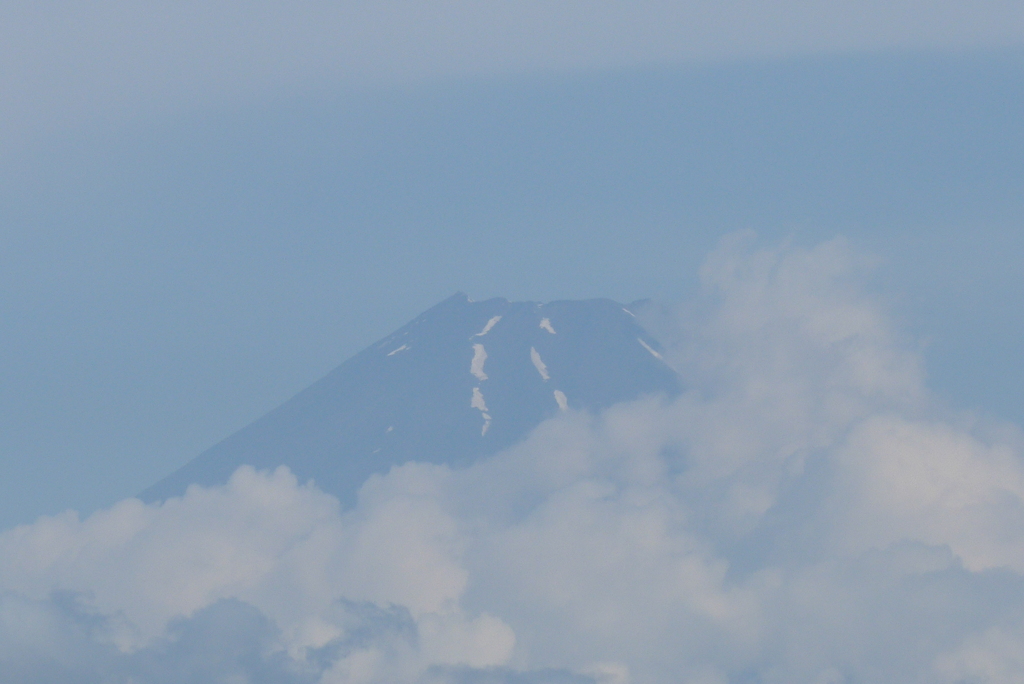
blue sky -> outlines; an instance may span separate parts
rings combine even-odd
[[[1024,329],[1019,272],[1024,91],[1024,14],[1016,3],[861,3],[855,11],[823,3],[641,3],[627,12],[615,3],[437,4],[297,4],[182,3],[159,11],[143,3],[5,4],[0,149],[0,337],[2,344],[0,524],[8,525],[69,507],[87,511],[136,492],[314,380],[356,351],[451,293],[542,300],[589,297],[687,299],[695,288],[697,267],[724,234],[751,228],[766,242],[810,244],[840,234],[880,259],[872,282],[926,353],[932,386],[952,404],[1024,420],[1024,368],[1016,349]]]

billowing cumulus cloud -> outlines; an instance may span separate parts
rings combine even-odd
[[[412,462],[366,481],[352,510],[282,468],[268,473],[242,467],[223,488],[191,488],[183,497],[152,506],[131,499],[81,520],[71,512],[0,534],[0,667],[6,682],[205,682],[656,683],[1020,682],[1024,675],[1024,441],[1018,428],[951,410],[929,394],[919,354],[860,285],[870,264],[838,239],[812,248],[755,249],[743,234],[728,241],[704,264],[700,299],[678,308],[647,310],[644,322],[666,342],[667,357],[691,389],[674,401],[650,396],[594,416],[570,411],[540,426],[523,444],[464,469]]]

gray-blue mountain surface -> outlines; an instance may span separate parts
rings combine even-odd
[[[661,359],[659,343],[640,327],[631,311],[611,300],[559,301],[544,304],[493,299],[475,303],[460,293],[434,306],[397,331],[364,350],[279,407],[214,446],[140,495],[148,502],[182,494],[189,484],[214,485],[224,483],[234,470],[245,463],[264,470],[287,464],[302,482],[312,478],[320,488],[348,503],[368,476],[412,460],[461,466],[515,444],[543,421],[567,409],[596,411],[649,394],[677,395],[680,390],[678,375]]]

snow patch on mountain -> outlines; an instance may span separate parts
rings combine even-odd
[[[534,347],[531,347],[530,352],[531,361],[544,381],[550,380],[550,376],[547,368],[540,355]]]
[[[471,366],[470,371],[477,379],[482,381],[489,378],[484,371],[484,363],[488,357],[483,344],[473,344],[474,355],[471,361]]]
[[[479,410],[484,420],[484,421],[481,431],[481,436],[486,435],[491,423],[491,417],[489,413],[482,393],[479,387],[474,387],[471,402],[471,407]]]
[[[656,358],[660,360],[664,360],[661,354],[648,345],[644,340],[638,337],[637,339],[640,344],[649,352]]]
[[[568,408],[566,395],[560,390],[555,390],[553,393],[555,399],[558,406],[561,411],[566,411]]]
[[[502,317],[500,314],[489,319],[487,323],[483,329],[473,337],[478,337],[486,335],[501,319]]]
[[[551,334],[556,334],[556,332],[552,326],[549,318],[543,318],[540,323],[539,327],[545,330]]]
[[[474,387],[471,402],[471,407],[479,410],[482,412],[487,412],[488,410],[482,393],[479,387]]]

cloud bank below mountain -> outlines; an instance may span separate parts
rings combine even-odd
[[[605,682],[1012,682],[1024,677],[1024,440],[1019,428],[952,411],[929,394],[919,353],[863,286],[871,262],[837,239],[814,247],[757,249],[746,234],[730,238],[704,263],[699,301],[643,314],[691,390],[672,402],[654,397],[616,407],[597,417],[571,411],[543,424],[523,444],[463,470],[412,462],[366,481],[352,510],[287,471],[238,470],[225,487],[193,489],[158,506],[131,499],[81,520],[72,511],[0,533],[0,667],[7,682]]]

